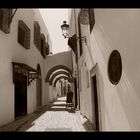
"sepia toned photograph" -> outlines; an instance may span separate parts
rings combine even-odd
[[[139,62],[140,58],[139,50],[140,46],[140,9],[108,8],[20,8],[0,8],[0,97],[0,132],[89,132],[126,131],[140,131],[140,125],[139,121],[140,117],[140,103],[139,86],[140,75],[138,74],[140,70],[140,66]]]

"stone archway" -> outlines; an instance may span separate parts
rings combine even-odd
[[[60,71],[55,72],[50,78],[49,81],[50,85],[52,85],[54,79],[59,75],[63,74],[69,77],[70,78],[71,78],[71,74],[68,72],[60,70]]]
[[[64,65],[57,65],[53,67],[49,70],[45,79],[45,82],[49,82],[50,77],[54,71],[61,69],[65,70],[66,71],[72,75],[72,70],[66,66]]]
[[[68,80],[69,82],[69,77],[63,75],[59,77],[54,80],[54,87],[56,87],[56,83],[61,79],[63,78]]]
[[[66,96],[66,90],[67,88],[66,79],[69,83],[70,81],[69,80],[70,78],[66,75],[59,75],[59,77],[55,78],[53,81],[53,87],[56,88],[57,86],[56,87],[57,83],[57,82],[61,81],[61,94],[62,98],[64,96]]]
[[[39,63],[37,66],[37,71],[39,76],[38,77],[36,81],[36,99],[37,103],[36,103],[38,108],[40,106],[42,105],[42,83],[41,70]]]
[[[70,73],[70,80],[72,76],[72,62],[71,51],[67,51],[67,52],[58,53],[47,57],[47,62],[44,64],[46,64],[45,67],[46,72],[45,81],[46,88],[45,92],[46,92],[48,96],[49,102],[53,102],[54,99],[56,99],[57,92],[59,92],[59,83],[58,86],[54,87],[54,78],[55,80],[58,76],[62,75],[62,74],[58,74],[57,76],[53,75],[55,74],[59,71],[64,71],[68,73],[69,75]],[[63,72],[63,76],[64,75],[67,75],[65,74]],[[52,85],[51,83],[50,81],[52,81]]]

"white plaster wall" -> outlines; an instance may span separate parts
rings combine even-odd
[[[53,100],[53,93],[52,86],[49,86],[49,102],[52,102]]]
[[[55,101],[57,98],[57,91],[56,87],[53,87],[53,100]]]
[[[35,16],[36,13],[31,9],[18,9],[12,21],[11,25],[11,29],[9,34],[6,34],[0,30],[0,42],[1,46],[0,57],[0,67],[1,65],[0,74],[0,90],[1,88],[0,97],[0,122],[0,126],[10,122],[14,120],[14,91],[12,64],[13,61],[18,62],[24,63],[34,68],[35,69],[37,68],[37,64],[40,64],[43,79],[42,80],[42,90],[43,94],[42,99],[44,99],[44,87],[45,89],[44,81],[45,73],[45,61],[38,50],[37,49],[34,45],[33,41],[34,25],[34,20],[39,20],[41,31],[42,32],[46,35],[48,32],[46,28],[43,24],[41,19],[37,16]],[[23,20],[30,29],[31,31],[30,45],[30,49],[28,51],[17,42],[18,28],[18,20]],[[36,81],[33,81],[27,90],[27,107],[28,113],[32,113],[36,108]],[[43,101],[43,105],[46,104],[44,100]],[[36,11],[38,10],[37,8]]]
[[[27,89],[27,113],[29,114],[33,112],[36,108],[36,82],[33,82]]]
[[[98,78],[97,78],[99,86],[99,91],[98,93],[100,98],[101,112],[101,116],[102,130],[110,130],[114,131],[119,130],[140,130],[140,112],[139,107],[140,103],[139,94],[139,85],[140,77],[138,73],[140,68],[138,61],[140,59],[139,50],[140,41],[139,43],[140,29],[139,31],[140,25],[140,18],[139,20],[140,13],[140,9],[95,9],[95,25],[90,37],[88,29],[88,25],[83,27],[83,34],[86,34],[89,38],[87,46],[85,45],[87,56],[85,53],[85,58],[83,58],[86,62],[89,70],[98,62]],[[111,53],[115,48],[120,52],[122,59],[122,66],[123,70],[121,79],[118,85],[112,85],[109,80],[108,76],[107,67],[108,60]],[[90,110],[88,110],[89,113],[85,113],[86,107],[83,106],[83,112],[90,118]],[[88,93],[86,93],[85,97],[86,103],[89,99],[86,98]],[[91,51],[92,56],[93,57],[89,56]],[[87,48],[89,48],[89,52]]]
[[[83,90],[79,91],[80,93],[77,93],[77,97],[78,103],[79,105],[79,99],[80,101],[80,112],[85,116],[92,122],[92,112],[91,95],[91,91],[90,87],[86,87],[87,83],[86,79],[87,79],[86,75],[86,71],[85,64],[86,63],[88,71],[89,69],[90,71],[89,65],[92,64],[90,58],[88,58],[89,56],[89,54],[86,54],[88,50],[86,48],[85,50],[85,45],[87,45],[83,42],[82,41],[83,47],[83,53],[81,57],[79,57],[78,64],[78,66],[81,71],[81,89]],[[77,34],[77,36],[79,36],[78,33],[78,20],[76,20],[76,31],[75,30],[75,25],[72,21],[75,19],[79,19],[78,18],[78,15],[80,11],[81,10],[76,8],[75,11],[75,18],[74,17],[74,10],[70,13],[72,14],[71,16],[73,17],[69,17],[70,19],[69,18],[70,24],[70,32],[68,32],[72,35],[71,36],[75,34],[76,32]],[[75,55],[73,54],[73,70],[74,72],[77,68],[75,60]],[[82,32],[81,32],[83,37],[84,36],[86,35],[85,32],[85,28],[83,31],[84,26],[82,26]],[[76,43],[78,43],[77,48],[79,51],[79,41]],[[79,73],[78,71],[77,73]],[[80,96],[78,95],[80,94]],[[78,98],[80,97],[80,99]],[[79,55],[79,52],[78,53]],[[80,82],[79,83],[80,85]]]
[[[46,75],[48,71],[53,67],[57,65],[64,65],[70,68],[72,68],[72,62],[70,58],[71,58],[71,51],[65,51],[67,52],[57,53],[53,55],[47,56],[45,68],[46,70]]]
[[[52,89],[53,101],[55,100],[55,90],[53,86]]]
[[[49,103],[49,89],[48,91],[49,87],[49,83],[45,83],[45,87],[44,98],[45,105],[48,105]]]
[[[61,83],[57,82],[56,85],[57,93],[59,96],[60,98],[61,94]]]

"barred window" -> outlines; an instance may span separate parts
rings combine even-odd
[[[18,25],[18,43],[20,43],[24,48],[29,49],[30,47],[30,30],[26,24],[21,20],[19,20]]]
[[[1,8],[0,11],[0,29],[7,34],[10,33],[10,24],[12,13],[13,10],[11,9]]]
[[[34,43],[38,50],[41,52],[41,39],[40,26],[38,22],[36,21],[34,21]]]

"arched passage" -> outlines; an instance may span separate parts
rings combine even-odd
[[[68,80],[69,82],[69,77],[62,75],[64,76],[61,76],[55,79],[54,82],[54,87],[56,87],[56,85],[57,81],[58,81],[63,78]]]
[[[49,70],[45,79],[45,82],[49,82],[50,77],[53,72],[60,69],[64,69],[65,70],[72,75],[72,70],[66,66],[64,65],[57,65],[53,67]]]
[[[61,71],[63,70],[59,71],[58,71],[53,74],[49,80],[50,85],[52,85],[52,83],[56,76],[61,75],[59,74],[63,74],[69,77],[70,79],[71,77],[70,73],[69,73],[65,71]]]
[[[41,106],[42,104],[42,83],[41,70],[39,63],[37,66],[37,72],[39,76],[38,77],[36,83],[36,95],[37,107]]]

